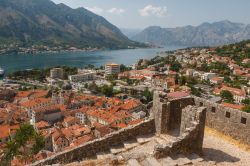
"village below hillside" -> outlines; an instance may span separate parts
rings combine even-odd
[[[122,64],[110,63],[98,68],[90,64],[83,69],[64,67],[60,67],[45,69],[35,69],[15,72],[8,75],[5,79],[0,82],[0,156],[1,162],[16,165],[20,163],[29,164],[35,161],[41,160],[63,151],[72,149],[89,141],[103,137],[108,134],[140,123],[149,118],[150,112],[152,105],[154,91],[162,91],[167,94],[168,99],[176,99],[191,96],[200,97],[210,102],[247,113],[250,113],[250,45],[246,41],[242,43],[214,48],[190,48],[161,53],[153,59],[141,59],[135,64],[128,66]],[[246,124],[248,119],[243,119],[241,123]]]

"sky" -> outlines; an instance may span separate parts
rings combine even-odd
[[[237,22],[241,23],[250,24],[250,9],[250,0],[51,0],[57,3],[63,3],[73,8],[83,7],[97,14],[102,16],[115,25],[120,28],[138,29],[142,29],[150,26],[173,27],[192,25],[196,26],[204,22],[214,22],[224,20],[228,20],[233,22]]]

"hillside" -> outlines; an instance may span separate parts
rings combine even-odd
[[[226,45],[219,47],[216,48],[215,51],[216,54],[222,56],[226,56],[231,58],[237,62],[238,64],[242,64],[242,61],[245,59],[249,59],[250,57],[250,40],[246,40],[241,42],[228,45]],[[250,67],[250,64],[247,64],[247,67]]]
[[[82,48],[90,47],[107,48],[126,48],[129,46],[137,46],[139,44],[130,40],[124,35],[122,34],[120,30],[102,17],[95,14],[83,8],[73,9],[63,4],[56,4],[49,0],[0,0],[0,48],[16,45],[24,47],[29,47],[35,45],[57,46],[70,47],[72,46]]]
[[[208,23],[204,23],[198,26],[189,26],[173,28],[163,28],[154,26],[147,28],[138,34],[131,38],[134,40],[141,42],[154,44],[164,46],[174,45],[181,46],[215,46],[233,43],[248,39],[250,39],[250,25],[246,25],[237,23],[233,23],[229,21],[220,21],[222,22]]]

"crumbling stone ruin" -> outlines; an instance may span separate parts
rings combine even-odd
[[[189,97],[180,99],[169,100],[164,93],[155,91],[154,95],[153,106],[150,112],[150,117],[140,123],[118,131],[114,132],[103,137],[86,143],[75,148],[58,153],[44,160],[38,161],[32,164],[34,166],[50,165],[59,163],[64,164],[75,162],[85,162],[91,159],[110,161],[115,165],[118,163],[122,163],[122,165],[147,165],[145,162],[149,165],[157,165],[158,162],[171,162],[170,160],[166,161],[165,157],[177,154],[202,154],[202,149],[206,115],[206,108],[195,106],[194,98]]]

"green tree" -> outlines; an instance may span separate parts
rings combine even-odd
[[[110,75],[106,75],[106,79],[111,82],[116,80],[117,79],[117,75],[113,74],[108,74]]]
[[[244,107],[243,106],[242,111],[245,112],[250,113],[250,105],[248,105]]]
[[[26,124],[22,124],[20,127],[16,132],[16,134],[12,140],[8,141],[7,146],[4,151],[4,155],[3,158],[0,163],[1,166],[4,165],[9,165],[11,161],[14,157],[18,157],[19,158],[26,163],[27,159],[31,159],[33,155],[37,154],[40,150],[44,148],[45,142],[44,143],[44,138],[35,131],[32,125],[28,124],[24,123]],[[31,144],[32,146],[29,145]]]
[[[142,92],[141,97],[142,95],[142,102],[146,104],[147,103],[153,100],[153,92],[149,91],[149,89],[147,88]]]
[[[120,65],[120,70],[121,72],[128,71],[132,69],[131,67],[128,67],[123,64]]]
[[[225,76],[224,78],[224,82],[229,83],[231,83],[233,81],[229,78],[231,77]]]
[[[100,90],[99,89],[95,82],[91,82],[93,83],[89,84],[88,89],[93,92],[96,93]]]
[[[174,61],[171,65],[170,70],[174,71],[179,72],[182,67],[182,66],[178,61]]]
[[[201,89],[197,89],[193,87],[191,87],[191,91],[192,95],[200,97],[201,95]]]
[[[101,93],[108,97],[112,97],[113,95],[113,86],[112,86],[105,85],[101,87]]]
[[[10,165],[11,160],[16,156],[19,154],[18,148],[19,148],[16,142],[12,141],[8,141],[7,144],[7,145],[4,151],[4,156],[1,158],[0,159],[1,159],[0,164],[0,166],[3,166]]]
[[[185,76],[181,76],[180,79],[179,83],[181,84],[179,85],[185,85],[187,82],[187,80]]]
[[[242,100],[242,103],[246,105],[250,105],[250,98],[246,98],[245,100]]]
[[[44,148],[45,144],[45,141],[43,136],[39,134],[36,133],[35,138],[35,143],[32,148],[32,154],[37,154],[40,150]]]
[[[230,91],[225,90],[221,91],[220,95],[222,98],[222,100],[223,98],[225,102],[231,103],[235,102],[234,101],[233,95]]]
[[[84,85],[84,88],[88,89],[86,88],[88,88],[88,84],[86,82]]]

